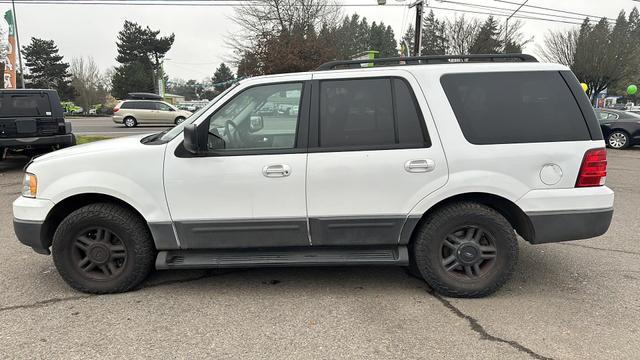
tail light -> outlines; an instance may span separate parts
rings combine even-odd
[[[118,107],[114,107],[113,109],[113,113],[115,113],[119,111],[121,109]]]
[[[590,149],[585,154],[581,165],[576,183],[576,187],[588,187],[601,186],[605,184],[607,164],[606,150],[602,147],[597,149]]]

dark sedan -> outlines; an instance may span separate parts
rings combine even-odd
[[[595,109],[596,114],[600,124],[607,146],[616,149],[621,149],[640,144],[640,115],[635,113],[611,109]]]

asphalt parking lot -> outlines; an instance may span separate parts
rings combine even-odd
[[[471,300],[443,298],[432,293],[422,281],[411,277],[401,268],[374,267],[360,268],[312,268],[156,272],[139,290],[125,294],[94,296],[72,291],[59,277],[49,256],[39,255],[18,243],[12,229],[11,203],[19,194],[24,159],[10,159],[0,164],[0,335],[0,358],[95,358],[99,357],[136,358],[194,358],[333,359],[337,358],[418,359],[436,358],[537,359],[636,359],[640,357],[640,235],[638,229],[640,217],[640,148],[624,151],[609,151],[609,173],[607,184],[616,191],[615,214],[608,234],[595,239],[533,246],[521,241],[519,264],[514,277],[502,290],[488,298]]]

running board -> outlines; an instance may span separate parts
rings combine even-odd
[[[312,248],[273,249],[213,250],[181,250],[159,251],[156,261],[156,269],[191,269],[214,268],[256,267],[315,266],[373,265],[392,265],[405,266],[409,264],[408,253],[406,246],[400,246],[389,248]]]

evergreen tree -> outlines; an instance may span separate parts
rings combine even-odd
[[[162,70],[162,62],[166,54],[170,50],[175,38],[174,34],[164,37],[159,36],[160,30],[152,30],[148,27],[144,28],[136,23],[125,20],[123,28],[118,34],[117,43],[118,54],[116,60],[123,65],[117,68],[114,74],[114,90],[118,93],[126,93],[134,91],[144,91],[141,89],[148,89],[148,81],[141,76],[136,76],[139,82],[126,81],[122,82],[121,81],[124,74],[118,72],[125,71],[129,71],[134,68],[143,72],[146,77],[149,77],[152,84],[151,91],[157,91],[157,79],[164,77]],[[122,88],[116,89],[115,80],[116,75],[119,77],[118,84],[122,85],[126,84],[130,88]]]
[[[408,56],[409,56],[413,55],[415,38],[415,31],[411,24],[403,36],[400,44],[400,48],[406,47],[405,51]]]
[[[236,79],[232,71],[225,63],[221,63],[219,67],[216,70],[212,79],[213,83],[218,85],[214,85],[215,90],[220,92],[223,91],[227,88],[232,85],[229,81]]]
[[[502,48],[502,42],[499,38],[500,34],[499,26],[497,21],[493,16],[489,16],[480,28],[470,48],[470,54],[491,54],[500,53]]]
[[[71,75],[68,70],[70,65],[63,61],[63,56],[58,54],[58,49],[53,40],[45,40],[33,37],[32,36],[30,45],[25,46],[22,52],[28,72],[24,76],[28,88],[56,89],[62,100],[72,100],[75,96],[74,88],[70,85],[71,81]]]
[[[431,10],[425,19],[422,30],[421,51],[421,55],[444,55],[447,51],[447,38],[446,34],[445,23],[437,19],[432,10]]]
[[[112,87],[111,94],[117,99],[122,99],[126,97],[129,92],[153,92],[155,85],[153,79],[149,74],[148,64],[139,61],[135,61],[130,63],[121,65],[115,68],[115,70],[112,76]]]

